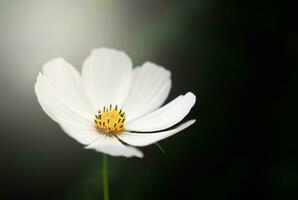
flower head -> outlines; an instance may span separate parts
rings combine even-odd
[[[195,103],[196,100],[195,95],[190,92],[179,96],[164,106],[159,108],[164,103],[171,89],[171,73],[164,68],[150,62],[146,62],[142,65],[133,69],[131,60],[124,52],[112,49],[100,48],[92,51],[90,56],[84,62],[81,74],[73,67],[62,58],[56,58],[45,64],[42,71],[38,76],[35,86],[35,91],[39,102],[46,114],[59,124],[66,133],[80,143],[86,146],[87,149],[94,149],[97,151],[114,156],[118,156],[133,157],[131,156],[143,157],[142,152],[135,146],[147,146],[170,136],[184,129],[193,124],[196,120],[190,120],[174,128],[172,127],[178,123],[187,115]]]

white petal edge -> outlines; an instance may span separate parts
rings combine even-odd
[[[195,123],[196,120],[190,120],[186,122],[175,128],[171,130],[153,133],[138,133],[124,132],[118,135],[118,137],[126,143],[133,146],[146,146],[157,142],[173,135],[185,129]]]
[[[97,106],[106,106],[112,104],[121,107],[125,100],[128,95],[130,89],[132,78],[132,62],[128,55],[124,52],[118,50],[105,48],[101,48],[92,50],[91,54],[85,61],[83,65],[82,72],[82,76],[87,94],[89,98],[97,109],[102,109]]]
[[[88,145],[96,141],[100,136],[100,135],[94,127],[85,128],[75,127],[71,125],[67,124],[60,123],[61,128],[71,137],[77,141],[78,142],[84,145]]]
[[[92,123],[93,123],[91,119],[90,120],[86,119],[82,116],[73,111],[73,110],[63,103],[60,97],[52,86],[48,79],[44,75],[40,74],[39,74],[37,78],[37,80],[35,84],[35,92],[37,96],[38,101],[43,109],[47,115],[55,121],[59,123],[63,123],[71,125],[78,127],[87,128],[85,127],[89,128]]]
[[[166,129],[178,123],[189,113],[191,109],[194,105],[196,101],[196,98],[194,94],[190,92],[186,93],[188,94],[178,96],[173,100],[164,106],[153,112],[145,116],[135,120],[129,121],[125,124],[125,129],[129,131],[145,132],[152,131],[157,131]]]
[[[125,117],[129,121],[138,118],[155,110],[162,105],[168,96],[171,88],[171,72],[167,70],[163,67],[157,65],[157,64],[150,62],[145,62],[142,66],[136,67],[133,71],[133,79],[131,88],[128,96],[122,109],[129,114]]]
[[[92,149],[98,151],[96,152],[100,152],[113,156],[123,156],[128,158],[129,157],[136,157],[141,158],[143,157],[143,153],[139,150],[137,148],[125,145],[120,142],[116,137],[112,137],[103,135],[100,135],[100,136],[96,141],[89,145],[84,148],[88,149]]]
[[[86,117],[87,118],[92,117],[97,108],[93,107],[86,94],[83,83],[81,77],[79,73],[72,65],[67,62],[62,58],[55,58],[48,62],[43,66],[43,75],[47,78],[54,89],[59,96],[62,101],[75,112]]]

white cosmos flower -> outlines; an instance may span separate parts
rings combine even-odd
[[[180,122],[189,112],[195,103],[196,99],[195,95],[190,92],[179,96],[163,107],[158,108],[163,104],[167,97],[171,88],[171,73],[164,68],[150,62],[146,62],[142,65],[133,69],[131,60],[124,52],[112,49],[100,48],[92,51],[90,56],[84,62],[81,74],[73,67],[62,58],[57,58],[52,60],[44,65],[42,71],[38,76],[35,86],[35,91],[39,102],[46,114],[59,124],[66,133],[80,143],[86,146],[87,149],[94,149],[97,151],[114,156],[118,156],[133,157],[131,156],[143,157],[142,152],[133,146],[147,146],[170,136],[188,127],[193,124],[195,120],[188,121],[174,128],[172,127]]]

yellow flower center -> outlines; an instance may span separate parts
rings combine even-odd
[[[117,105],[113,108],[111,104],[108,108],[104,107],[103,110],[100,111],[99,110],[97,115],[95,115],[95,120],[94,120],[96,128],[102,133],[104,134],[111,135],[119,133],[124,130],[125,120],[125,114],[121,109],[119,110],[117,106]]]

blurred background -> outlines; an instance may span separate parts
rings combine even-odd
[[[145,155],[143,159],[132,158],[110,157],[110,189],[111,199],[133,200],[172,199],[279,199],[298,199],[298,129],[297,124],[298,102],[298,37],[297,16],[295,8],[284,1],[271,1],[161,0],[157,1],[133,0],[114,1],[110,0],[0,0],[0,123],[1,127],[0,152],[0,199],[101,199],[101,154],[88,150],[84,150],[81,145],[66,135],[42,110],[37,101],[33,88],[38,73],[45,62],[55,57],[62,56],[80,70],[83,62],[93,48],[105,46],[123,50],[128,53],[136,66],[148,60],[164,66],[172,71],[173,87],[168,101],[185,92],[192,91],[198,96],[198,101],[188,117],[198,119],[196,124],[184,131],[159,143],[166,150],[165,155],[154,145],[142,149]]]

